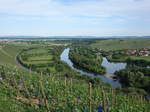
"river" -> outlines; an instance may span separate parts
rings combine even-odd
[[[96,74],[87,72],[80,69],[74,67],[74,65],[70,59],[69,58],[69,53],[70,49],[68,48],[64,49],[64,50],[60,56],[61,61],[63,61],[67,63],[71,68],[78,72],[80,72],[80,74],[89,76],[93,77],[97,77],[101,79],[103,82],[108,83],[113,87],[111,88],[116,88],[120,86],[121,86],[121,85],[118,80],[116,81],[115,81],[111,78],[107,77],[104,75]],[[108,58],[103,57],[102,66],[104,66],[106,69],[106,74],[114,74],[114,72],[125,68],[126,67],[126,63],[116,63],[110,62],[106,59]]]

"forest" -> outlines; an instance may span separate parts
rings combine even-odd
[[[135,92],[143,94],[149,94],[150,92],[150,68],[141,67],[137,66],[128,65],[128,67],[127,68],[116,72],[115,74],[119,77],[120,81],[127,90],[125,91],[132,90],[128,92]]]

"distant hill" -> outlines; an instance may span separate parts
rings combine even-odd
[[[0,36],[0,39],[15,39],[22,38],[20,39],[33,38],[40,38],[38,39],[43,38],[59,38],[57,39],[62,38],[150,38],[150,36]]]

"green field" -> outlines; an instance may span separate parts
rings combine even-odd
[[[135,60],[143,60],[149,62],[150,62],[150,56],[133,56],[119,55],[115,54],[114,56],[117,56],[117,58],[112,58],[111,54],[110,56],[107,56],[108,60],[112,61],[113,62],[124,62],[128,59]]]
[[[12,96],[7,95],[7,92],[10,92],[8,91],[6,91],[6,89],[2,87],[0,89],[0,112],[33,112],[34,108],[30,107],[29,107],[26,105],[25,105],[18,101],[13,98],[12,97]]]
[[[18,56],[18,58],[17,58],[22,65],[33,70],[34,71],[49,73],[53,73],[56,74],[61,72],[62,74],[65,71],[67,71],[66,65],[65,65],[61,62],[59,58],[61,53],[62,53],[63,49],[63,46],[48,46],[46,47],[36,47],[25,50],[21,52]]]
[[[130,56],[131,59],[136,60],[145,60],[150,62],[150,56],[145,56],[147,57],[143,56]]]
[[[35,49],[29,50],[25,52],[20,56],[24,57],[23,56],[27,58],[28,59],[21,59],[23,60],[25,64],[42,64],[50,62],[52,60],[52,56],[51,53],[49,53],[48,49],[44,48],[46,49],[40,48]]]
[[[39,47],[31,49],[30,49],[26,51],[24,51],[19,55],[19,59],[23,65],[24,65],[29,68],[31,67],[32,69],[37,70],[44,70],[49,69],[47,70],[54,71],[52,70],[56,71],[51,67],[48,67],[48,63],[49,64],[53,61],[52,59],[53,57],[51,53],[50,52],[50,48],[37,48]]]
[[[146,48],[150,48],[150,38],[146,39],[137,38],[135,39],[111,39],[101,40],[95,41],[97,42],[90,45],[95,48],[99,48],[103,50],[109,51],[110,50],[115,50],[130,49],[135,49]]]
[[[25,46],[21,46],[8,44],[7,46],[7,44],[0,47],[0,63],[2,64],[17,66],[15,59],[16,55],[24,48],[25,48]]]

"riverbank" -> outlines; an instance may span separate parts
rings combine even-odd
[[[123,88],[126,90],[124,91],[129,91],[133,92],[137,91],[138,93],[145,94],[150,94],[150,77],[149,72],[150,74],[150,68],[135,66],[132,66],[128,67],[125,69],[119,71],[115,73],[119,78]]]
[[[117,80],[117,76],[116,76],[113,74],[104,74],[105,77],[110,78],[114,80]]]
[[[60,58],[62,59],[60,60],[68,64],[68,66],[77,72],[78,72],[82,75],[88,76],[94,78],[98,78],[102,80],[103,82],[108,84],[111,85],[112,88],[116,88],[121,86],[119,82],[120,81],[115,81],[111,78],[109,78],[103,75],[99,75],[92,73],[87,72],[82,70],[83,69],[76,68],[73,63],[69,58],[69,53],[70,49],[68,48],[64,49],[64,50],[61,55]]]

